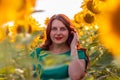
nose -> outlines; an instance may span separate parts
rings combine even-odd
[[[61,34],[61,31],[59,30],[57,30],[56,34],[59,35]]]

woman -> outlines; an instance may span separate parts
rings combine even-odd
[[[85,74],[86,69],[88,62],[89,59],[88,58],[86,55],[86,51],[80,47],[80,45],[78,41],[78,36],[76,31],[75,30],[73,25],[70,20],[66,15],[62,14],[56,14],[58,15],[54,15],[50,18],[50,22],[49,20],[46,31],[46,38],[45,42],[41,47],[36,49],[37,58],[38,58],[42,57],[40,58],[43,59],[41,58],[46,56],[39,56],[38,53],[39,55],[41,51],[48,51],[52,54],[64,54],[68,56],[74,57],[74,59],[70,61],[69,65],[65,65],[56,69],[52,69],[47,71],[48,70],[43,70],[41,76],[41,77],[43,80],[46,79],[64,79],[69,77],[70,79],[74,80],[78,80],[82,79]]]

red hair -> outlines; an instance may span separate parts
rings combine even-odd
[[[61,21],[67,28],[69,32],[69,34],[68,38],[66,42],[66,45],[70,47],[71,42],[73,38],[73,34],[71,33],[72,31],[75,32],[77,31],[75,30],[74,26],[71,21],[66,15],[62,14],[56,14],[58,15],[53,15],[50,19],[47,26],[46,31],[46,38],[45,43],[40,47],[45,50],[49,50],[49,48],[52,43],[52,41],[50,37],[51,28],[52,22],[56,19]],[[81,48],[80,45],[80,44],[78,41],[77,48],[77,49],[82,50],[84,51],[86,56],[88,60],[88,64],[89,62],[89,58],[86,53],[86,49],[85,48]],[[86,67],[87,69],[87,64]]]
[[[75,28],[74,30],[74,26],[71,21],[66,15],[62,14],[56,14],[58,15],[53,15],[50,19],[47,26],[46,33],[46,38],[45,43],[40,47],[45,50],[49,50],[49,48],[52,43],[50,36],[51,28],[52,22],[56,19],[61,21],[67,28],[69,32],[69,34],[68,38],[66,42],[67,46],[71,47],[70,46],[71,42],[73,38],[73,34],[70,32],[73,32],[71,31],[76,32]]]

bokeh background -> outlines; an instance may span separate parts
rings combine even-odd
[[[36,59],[31,59],[30,56],[30,52],[35,50],[36,47],[38,47],[44,42],[45,38],[45,29],[51,15],[59,13],[63,13],[67,15],[71,20],[75,26],[75,27],[78,32],[81,45],[87,49],[87,53],[90,58],[90,64],[87,70],[87,73],[84,79],[85,80],[120,80],[120,46],[119,48],[120,42],[120,1],[118,0],[77,0],[75,1],[69,0],[64,1],[64,0],[59,1],[57,0],[43,0],[0,0],[0,54],[0,80],[40,80],[40,73],[35,79],[33,76],[34,72],[32,68],[32,64],[36,64],[36,65],[40,64],[44,66],[43,67],[47,68],[54,67],[61,65],[68,64],[71,59],[71,57],[59,56],[55,56],[51,55],[47,58],[45,59],[44,64]],[[48,52],[43,52],[43,54],[48,54]]]

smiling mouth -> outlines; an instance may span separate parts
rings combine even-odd
[[[56,40],[61,40],[63,38],[61,37],[55,37]]]

